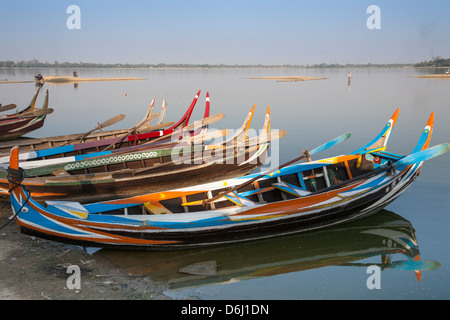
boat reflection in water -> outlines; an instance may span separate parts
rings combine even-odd
[[[94,253],[95,256],[100,256],[130,275],[147,276],[157,281],[167,281],[170,289],[177,289],[222,283],[233,282],[330,266],[351,266],[355,267],[377,265],[384,271],[392,269],[414,271],[418,281],[420,281],[423,270],[435,270],[441,266],[437,261],[421,261],[414,228],[409,221],[390,211],[382,210],[376,214],[360,220],[316,231],[224,246],[217,246],[194,249],[167,251],[124,251],[108,249],[102,249]],[[380,263],[358,263],[357,261],[380,255]],[[398,253],[402,257],[394,262]]]

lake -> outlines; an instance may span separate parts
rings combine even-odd
[[[129,128],[143,118],[153,97],[156,101],[154,112],[159,112],[163,98],[168,101],[166,121],[177,121],[185,112],[198,90],[203,90],[190,121],[203,117],[206,91],[211,95],[211,113],[225,113],[225,118],[210,127],[216,129],[238,129],[252,106],[257,104],[252,126],[256,131],[262,127],[267,106],[271,108],[272,128],[286,130],[288,134],[277,143],[271,156],[274,162],[284,163],[298,156],[304,148],[311,149],[346,132],[353,133],[349,140],[316,156],[315,159],[353,151],[376,136],[399,106],[400,114],[389,141],[388,151],[408,155],[414,147],[432,111],[436,114],[431,146],[450,141],[450,80],[412,78],[433,71],[422,69],[235,69],[85,69],[77,70],[80,77],[143,77],[147,80],[98,82],[58,85],[44,84],[42,90],[50,90],[50,107],[56,111],[47,117],[44,127],[28,135],[33,138],[89,131],[101,122],[121,113],[126,115],[125,120],[107,129]],[[169,282],[168,295],[176,299],[359,299],[448,299],[450,295],[450,239],[449,235],[450,213],[447,202],[450,190],[450,171],[448,167],[450,156],[446,155],[425,162],[418,180],[399,198],[373,217],[320,231],[228,246],[170,252],[130,252],[98,249],[93,255],[100,255],[127,272]],[[36,90],[35,83],[0,84],[0,101],[3,105],[14,103],[21,107],[27,106]],[[73,70],[0,69],[0,80],[32,80],[35,73],[70,75]],[[302,76],[323,77],[328,79],[299,82],[247,79],[247,77]],[[217,269],[212,275],[198,275],[191,271],[198,267]],[[371,269],[372,265],[380,266],[381,274],[375,280],[376,272]],[[42,91],[36,104],[40,108],[44,95]],[[347,82],[347,72],[352,72],[351,87]],[[420,262],[408,259],[420,255]],[[372,286],[378,280],[379,288]]]

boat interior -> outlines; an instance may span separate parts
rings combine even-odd
[[[146,203],[110,212],[106,214],[128,215],[153,214],[170,214],[194,212],[209,210],[231,208],[276,202],[293,199],[324,191],[344,184],[348,181],[357,178],[362,175],[366,175],[374,170],[373,156],[360,155],[332,164],[328,164],[316,162],[290,166],[283,169],[279,174],[275,172],[272,177],[259,179],[221,197],[204,205],[203,202],[229,190],[231,190],[233,186],[213,190],[204,192],[200,192],[180,197],[161,200],[157,203]]]

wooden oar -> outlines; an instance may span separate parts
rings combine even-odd
[[[173,125],[176,122],[170,121],[169,122],[165,122],[163,123],[157,124],[150,126],[142,128],[142,126],[140,130],[139,129],[139,133],[145,133],[154,131],[163,129]]]
[[[1,112],[9,110],[14,109],[18,106],[14,104],[10,104],[3,106],[2,107],[0,103],[0,112]]]
[[[283,138],[287,133],[287,131],[283,130],[275,130],[277,131],[272,131],[267,134],[267,133],[264,134],[258,137],[255,137],[241,142],[243,143],[238,143],[241,141],[238,141],[237,147],[247,147],[266,143]]]
[[[176,136],[181,137],[184,135],[183,134],[196,128],[200,128],[206,125],[208,125],[216,122],[222,119],[225,115],[226,114],[220,113],[219,113],[212,116],[207,117],[190,124],[181,129],[177,129],[172,133],[154,139],[147,144],[151,144],[164,139],[169,139],[167,138],[174,139],[171,137]]]
[[[442,143],[435,146],[409,155],[393,163],[393,166],[397,168],[398,167],[406,166],[414,164],[425,161],[443,154],[449,151],[450,147],[450,143]]]
[[[235,145],[231,144],[206,145],[207,149],[208,150],[212,149],[227,148],[234,148],[232,147],[241,148],[252,147],[258,145],[264,144],[269,142],[283,138],[287,133],[285,130],[276,130],[278,131],[273,131],[268,134],[264,134],[260,136],[245,140],[240,141],[238,138]]]
[[[102,123],[98,123],[97,127],[85,133],[81,134],[77,137],[72,139],[64,144],[64,145],[68,145],[77,140],[82,140],[92,133],[93,132],[98,130],[102,130],[107,127],[112,125],[124,119],[126,115],[120,114],[116,116],[107,120]]]
[[[102,150],[104,151],[108,150],[110,148],[114,145],[121,142],[124,139],[129,135],[132,131],[137,130],[142,126],[148,121],[150,122],[151,121],[159,116],[159,113],[155,113],[157,114],[150,115],[149,117],[144,118],[142,121],[131,128],[124,134],[121,136],[117,138],[117,140],[112,143],[104,149]]]
[[[19,114],[19,117],[22,118],[36,117],[53,113],[54,109],[50,108],[46,108],[48,109],[36,109],[33,111],[24,112]]]
[[[351,134],[347,133],[336,138],[316,148],[309,152],[306,149],[301,156],[286,163],[269,171],[257,176],[256,177],[245,182],[233,188],[226,191],[222,192],[215,196],[211,198],[204,200],[203,203],[204,206],[213,201],[229,193],[237,190],[252,183],[261,178],[272,173],[308,157],[313,154],[323,151],[339,143],[343,142],[349,138]]]
[[[206,140],[210,140],[225,136],[229,134],[229,130],[227,129],[223,129],[221,130],[209,131],[209,132],[194,136],[187,139],[190,143],[190,144],[194,144],[198,145],[199,144],[203,144]],[[185,140],[180,140],[183,141]]]

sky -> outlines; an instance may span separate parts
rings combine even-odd
[[[197,64],[262,64],[267,65],[292,64],[296,65],[328,63],[412,63],[431,59],[436,56],[450,58],[450,0],[432,0],[426,1],[408,0],[322,0],[311,1],[291,0],[226,0],[148,0],[144,1],[64,0],[0,0],[0,60],[26,61],[35,59],[45,62],[67,62],[172,64],[176,63]],[[80,10],[76,17],[72,10],[67,14],[67,8],[75,4]],[[72,23],[79,22],[80,29],[70,29],[67,25],[68,20]],[[379,15],[367,10],[372,4],[379,7]],[[367,20],[378,23],[379,29],[368,28]]]

